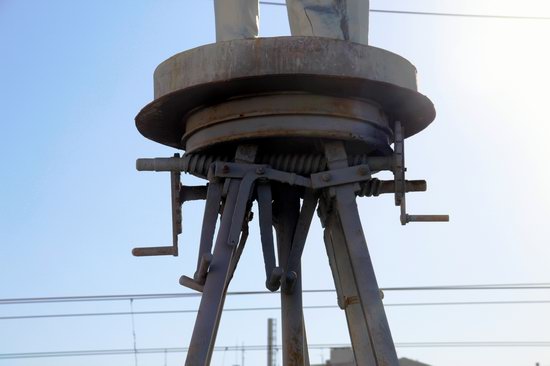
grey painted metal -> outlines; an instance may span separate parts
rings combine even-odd
[[[338,297],[338,303],[341,309],[345,310],[347,323],[355,359],[356,365],[372,366],[377,365],[371,343],[369,333],[368,325],[358,295],[358,291],[355,278],[352,269],[351,261],[346,246],[346,242],[341,225],[336,214],[329,211],[331,203],[329,198],[325,198],[320,202],[319,215],[324,227],[324,239],[330,266],[331,268]]]
[[[180,175],[182,174],[178,171],[170,171],[170,180],[172,224],[172,246],[148,247],[135,248],[132,250],[132,254],[139,257],[144,256],[160,256],[167,255],[178,256],[178,236],[182,231],[182,210],[181,208],[182,202],[180,202],[182,189]],[[180,158],[179,154],[175,154],[174,158],[178,159]]]
[[[387,127],[382,128],[372,121],[355,118],[347,118],[336,116],[314,114],[312,110],[301,114],[289,115],[284,112],[253,116],[246,116],[245,112],[236,110],[240,114],[247,118],[225,120],[207,124],[191,129],[189,125],[180,143],[190,152],[205,150],[217,144],[246,140],[252,138],[259,138],[266,139],[298,137],[305,143],[309,140],[321,138],[330,139],[347,140],[365,145],[372,150],[377,149],[387,154],[391,151],[389,146],[392,136],[391,130]],[[363,152],[369,148],[362,147]]]
[[[331,188],[334,192],[334,208],[337,213],[340,222],[345,243],[343,249],[348,250],[349,262],[357,291],[357,300],[360,304],[366,323],[375,361],[374,366],[398,366],[398,361],[389,326],[380,296],[379,289],[365,239],[355,198],[354,184],[348,184]],[[341,169],[347,166],[347,156],[342,142],[326,142],[325,147],[328,162],[330,169]],[[339,257],[339,249],[334,248],[334,256]],[[342,279],[342,271],[339,278]]]
[[[341,39],[357,43],[368,44],[369,10],[369,0],[287,0],[287,6],[290,26],[292,35],[316,36]]]
[[[178,148],[185,148],[192,135],[187,134],[187,123],[194,113],[201,113],[200,108],[211,108],[227,100],[273,94],[287,98],[288,93],[307,94],[321,98],[329,97],[373,103],[379,107],[382,114],[390,114],[406,123],[407,136],[413,135],[428,126],[435,117],[435,111],[429,99],[417,92],[416,71],[413,65],[403,58],[390,52],[369,46],[333,39],[313,37],[278,37],[224,42],[199,47],[176,55],[162,63],[155,72],[155,100],[143,109],[136,118],[136,125],[141,133],[152,140]],[[231,104],[232,114],[239,115],[239,106],[244,106],[244,116],[256,102]],[[197,143],[194,148],[206,148]],[[280,136],[286,136],[284,127]],[[281,118],[275,123],[283,123]]]
[[[302,255],[312,219],[314,215],[318,200],[318,193],[311,189],[306,189],[304,193],[303,202],[297,221],[292,241],[291,248],[288,254],[288,259],[285,268],[285,275],[283,289],[286,293],[291,293],[295,290],[296,280],[300,271],[300,266]]]
[[[186,362],[186,366],[208,366],[210,362],[227,289],[246,243],[253,199],[259,203],[261,238],[265,264],[266,286],[272,290],[281,287],[281,305],[284,366],[308,366],[309,361],[302,305],[301,258],[312,217],[321,194],[319,212],[325,229],[324,239],[338,295],[339,306],[345,310],[357,364],[363,366],[397,366],[397,358],[357,209],[356,197],[394,193],[401,208],[401,219],[407,222],[441,220],[446,217],[435,215],[407,215],[405,207],[405,192],[426,190],[425,181],[405,181],[404,139],[426,128],[436,116],[430,100],[417,91],[415,67],[406,60],[390,52],[360,44],[320,37],[280,37],[271,39],[237,40],[199,47],[174,56],[160,65],[155,72],[155,99],[136,116],[137,129],[148,138],[167,145],[188,150],[185,156],[168,159],[140,159],[135,163],[138,170],[170,171],[175,244],[182,203],[190,199],[207,199],[195,278],[182,276],[180,283],[203,293]],[[211,181],[208,188],[182,186],[179,175],[182,171]],[[313,0],[289,0],[303,5],[304,14],[314,20],[309,27],[323,17],[321,8],[307,10]],[[321,0],[317,5],[368,4],[359,0]],[[168,254],[174,247],[143,248],[141,254]],[[394,172],[394,181],[380,181],[371,176],[382,170]],[[337,16],[348,15],[350,22],[358,21],[361,13],[341,8]],[[220,207],[222,213],[213,253],[212,245]],[[277,232],[277,268],[271,224]],[[389,146],[393,140],[396,144],[393,152]],[[303,196],[304,203],[300,211],[300,200]]]
[[[262,138],[286,136],[298,136],[302,139],[309,137],[319,137],[369,141],[379,134],[380,143],[387,145],[392,134],[388,117],[377,103],[372,101],[292,92],[293,93],[279,93],[230,99],[205,108],[200,108],[191,112],[187,118],[185,132],[182,138],[182,145],[186,146],[187,151],[193,151],[207,147],[217,143],[243,139],[249,137]]]
[[[287,0],[288,15],[292,36],[315,36],[333,38],[368,44],[369,0]],[[217,42],[238,39],[254,38],[258,36],[259,24],[259,13],[258,0],[215,0],[214,4],[216,19],[216,38]]]
[[[405,179],[405,174],[406,170],[405,166],[404,143],[405,136],[404,129],[400,121],[396,121],[394,131],[395,129],[394,158],[393,169],[395,184],[395,204],[400,206],[400,220],[402,225],[405,225],[410,222],[449,222],[449,215],[411,215],[407,213],[406,202],[407,183]]]
[[[333,39],[317,37],[271,37],[252,40],[238,40],[201,46],[172,56],[157,67],[154,74],[154,91],[155,99],[189,87],[221,81],[226,81],[244,78],[252,78],[271,75],[296,75],[310,74],[322,78],[326,76],[353,77],[387,83],[417,91],[416,68],[403,57],[379,48]]]
[[[214,5],[216,24],[216,39],[218,42],[236,39],[247,38],[254,38],[258,36],[259,22],[259,13],[258,0],[215,0]]]
[[[305,333],[303,317],[301,271],[301,266],[298,264],[297,269],[296,278],[294,282],[294,291],[290,293],[286,291],[282,287],[281,296],[281,308],[283,351],[283,366],[305,366],[305,354],[308,350],[305,346]],[[300,211],[300,196],[299,192],[296,188],[280,187],[274,197],[274,226],[277,233],[277,238],[279,261],[280,266],[286,270],[290,254]]]
[[[333,169],[329,172],[317,173],[311,175],[312,188],[316,189],[325,188],[327,187],[357,182],[366,181],[371,179],[371,174],[370,167],[366,164],[340,169]]]
[[[257,179],[263,178],[277,181],[291,185],[296,185],[306,187],[311,187],[311,180],[302,176],[273,169],[266,165],[256,164],[249,164],[245,165],[234,163],[216,163],[214,169],[214,173],[216,177],[223,178],[246,178],[251,182]]]
[[[259,221],[262,248],[266,278],[266,288],[272,291],[279,290],[282,272],[281,268],[276,268],[276,263],[273,233],[272,200],[271,187],[269,182],[260,182],[257,186]]]
[[[201,262],[203,259],[204,255],[211,253],[215,232],[216,224],[218,220],[220,205],[222,198],[222,183],[214,179],[209,183],[203,218],[199,248],[199,252],[197,262],[197,268],[194,277],[197,281],[198,274]]]
[[[181,158],[144,158],[136,160],[136,169],[139,171],[153,171],[157,172],[168,171],[179,171],[189,173],[201,178],[206,178],[211,165],[216,162],[230,162],[230,158],[213,155],[188,153]],[[320,154],[305,154],[295,153],[279,154],[275,153],[271,154],[259,155],[258,160],[261,164],[266,165],[274,169],[302,175],[307,175],[327,170],[326,158]],[[393,156],[379,157],[375,157],[364,154],[349,155],[348,160],[350,166],[364,164],[368,164],[372,171],[388,170],[392,170],[393,162]]]
[[[236,247],[227,246],[227,241],[238,193],[240,183],[238,179],[231,179],[228,193],[226,199],[214,250],[213,257],[209,272],[206,279],[196,320],[185,365],[188,366],[208,366],[210,362],[224,302],[228,284],[230,277],[230,266],[231,260],[235,253]]]

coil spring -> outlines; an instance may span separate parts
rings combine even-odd
[[[181,159],[181,165],[182,171],[198,176],[202,177],[206,177],[208,175],[208,171],[211,164],[217,161],[226,162],[230,160],[228,157],[219,156],[215,156],[200,154],[185,154]]]
[[[320,154],[276,154],[261,156],[257,159],[260,164],[266,164],[277,170],[303,175],[308,175],[327,170],[327,162],[325,157]],[[225,156],[215,156],[191,153],[185,154],[182,158],[182,170],[191,174],[203,177],[207,176],[210,165],[216,161],[227,162],[232,160]],[[367,155],[361,154],[348,157],[348,165],[353,166],[367,163]]]
[[[361,197],[372,197],[372,196],[376,197],[380,195],[381,186],[381,182],[378,178],[373,178],[369,180],[361,183],[360,184],[360,190],[358,194]]]

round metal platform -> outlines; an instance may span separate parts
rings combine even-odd
[[[159,65],[154,74],[155,100],[140,111],[136,118],[136,127],[145,137],[160,143],[190,152],[244,140],[260,138],[277,145],[281,142],[296,144],[321,138],[347,140],[358,149],[386,151],[393,137],[392,131],[393,121],[402,121],[406,138],[426,128],[435,119],[435,108],[427,97],[417,92],[416,68],[404,58],[382,49],[333,39],[312,37],[278,37],[223,42],[207,45],[177,54]]]

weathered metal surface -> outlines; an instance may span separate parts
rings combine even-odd
[[[267,39],[229,41],[197,48],[174,56],[160,65],[155,72],[155,99],[136,116],[137,130],[152,140],[189,151],[185,156],[166,159],[140,159],[135,163],[139,171],[171,171],[174,247],[136,248],[135,255],[157,255],[177,253],[177,235],[181,230],[181,204],[187,200],[207,198],[197,264],[193,278],[182,276],[179,283],[203,293],[186,362],[186,366],[208,366],[210,362],[227,289],[245,246],[253,201],[258,200],[262,246],[265,265],[266,287],[273,291],[281,287],[283,366],[309,366],[309,361],[302,305],[301,258],[312,217],[319,200],[319,211],[325,230],[324,239],[337,290],[339,306],[345,310],[357,364],[363,366],[397,366],[397,357],[357,210],[356,197],[394,193],[401,208],[401,221],[446,221],[446,215],[408,215],[405,208],[405,192],[426,190],[426,181],[405,181],[404,139],[426,128],[436,116],[431,100],[417,92],[415,67],[402,57],[377,48],[333,39],[310,37],[280,37]],[[209,180],[209,186],[182,187],[179,176],[182,171]],[[394,172],[394,181],[380,181],[371,176],[382,170]],[[277,232],[277,265],[273,239],[272,224]],[[214,247],[213,242],[220,210],[221,219]],[[389,146],[393,140],[396,144],[393,152]],[[293,0],[307,5],[309,0]]]
[[[303,202],[297,221],[292,240],[290,252],[288,254],[288,258],[286,262],[283,289],[286,293],[290,293],[294,292],[297,279],[300,274],[300,266],[302,255],[312,219],[314,215],[318,200],[318,193],[311,189],[306,189],[304,193]]]
[[[185,365],[188,366],[208,366],[210,362],[224,302],[228,284],[230,277],[230,264],[235,252],[236,248],[227,245],[227,240],[238,193],[239,184],[238,180],[231,179],[230,185],[223,212],[214,250],[211,268],[206,278],[199,308],[193,332]]]
[[[300,138],[303,150],[307,146],[307,150],[314,152],[316,142],[320,139],[346,140],[364,145],[359,150],[363,152],[375,151],[381,154],[387,154],[391,152],[389,145],[391,141],[391,132],[377,128],[368,123],[355,119],[347,119],[335,117],[304,115],[287,116],[283,115],[270,115],[232,120],[212,125],[207,128],[197,130],[182,137],[182,144],[186,146],[186,150],[190,152],[204,151],[219,144],[226,143],[233,143],[253,139],[280,139],[279,147],[285,147],[285,138]]]
[[[213,155],[197,154],[186,154],[181,158],[159,158],[137,159],[136,164],[137,171],[154,171],[158,172],[167,171],[179,171],[189,173],[202,178],[206,178],[209,170],[213,163],[218,162],[228,162],[233,159]],[[312,174],[327,170],[327,162],[325,156],[318,154],[267,154],[258,156],[257,161],[270,167],[277,170],[304,175]],[[393,170],[393,156],[381,157],[363,155],[352,155],[348,157],[349,166],[353,166],[363,164],[368,164],[371,171]]]
[[[338,297],[338,304],[341,309],[345,311],[350,337],[352,344],[356,365],[364,365],[369,366],[376,365],[367,323],[358,296],[358,290],[352,269],[351,262],[345,243],[346,243],[342,228],[337,216],[330,211],[330,200],[325,198],[320,201],[320,206],[318,211],[324,228],[324,240],[335,285]]]
[[[187,116],[185,132],[182,138],[182,146],[186,146],[187,153],[209,148],[217,144],[244,140],[252,138],[258,139],[292,137],[300,138],[303,143],[307,143],[307,139],[326,138],[355,141],[364,145],[363,151],[377,150],[384,154],[392,152],[389,145],[393,135],[388,118],[379,105],[371,101],[297,93],[288,93],[244,97],[230,100],[194,110]]]
[[[351,299],[359,302],[364,318],[372,347],[372,360],[367,363],[361,363],[367,366],[398,366],[398,361],[389,326],[380,296],[379,289],[365,239],[356,202],[353,183],[332,188],[335,193],[333,207],[341,226],[342,237],[333,236],[331,240],[343,239],[344,243],[339,242],[338,247],[334,247],[334,254],[337,258],[342,255],[341,251],[347,252],[342,260],[349,258],[349,262],[343,265],[349,265],[353,274],[353,279],[346,278],[345,272],[340,272],[340,278],[344,280],[353,280],[357,299]],[[325,144],[326,151],[329,167],[333,169],[341,169],[347,167],[347,156],[342,143],[335,142]]]
[[[273,226],[272,205],[272,198],[271,185],[267,182],[260,182],[257,187],[257,194],[260,232],[266,279],[266,288],[273,292],[279,289],[281,283],[282,269],[276,266],[274,242],[272,224]]]
[[[205,186],[181,186],[180,182],[172,182],[172,191],[177,191],[178,204],[190,199],[207,199],[199,252],[199,258],[194,278],[181,276],[180,284],[204,293],[193,334],[187,365],[209,365],[227,287],[233,275],[247,239],[252,201],[257,200],[259,204],[261,238],[265,264],[266,287],[273,291],[281,287],[283,338],[283,365],[309,365],[301,293],[301,258],[309,228],[319,197],[322,193],[319,211],[325,230],[324,239],[337,290],[339,306],[345,310],[357,364],[369,366],[396,366],[395,351],[381,301],[381,296],[370,260],[355,201],[356,196],[376,196],[386,193],[397,193],[403,204],[406,192],[426,190],[426,181],[408,181],[404,180],[403,137],[398,125],[396,152],[390,156],[347,155],[343,142],[322,141],[326,156],[297,154],[259,154],[259,145],[239,145],[233,160],[206,155],[190,154],[180,158],[141,160],[136,165],[143,170],[171,171],[173,175],[184,171],[200,176],[207,175],[210,182],[207,191]],[[392,171],[397,178],[393,181],[380,181],[371,176],[379,170]],[[409,221],[443,220],[441,216],[406,215]],[[213,238],[219,211],[223,206],[222,218],[213,254],[211,254]],[[276,228],[279,264],[276,265],[271,224]],[[287,170],[274,169],[270,164]],[[304,203],[300,211],[300,198]]]
[[[294,36],[313,36],[333,38],[366,44],[368,43],[369,5],[369,0],[286,0],[291,33]],[[216,30],[216,38],[217,42],[238,39],[254,38],[258,36],[259,22],[259,15],[258,0],[215,0]]]
[[[212,106],[232,98],[269,93],[281,94],[295,92],[376,102],[384,112],[391,113],[392,117],[405,121],[407,136],[413,135],[429,125],[435,116],[435,111],[429,99],[417,92],[415,67],[402,57],[381,49],[334,39],[311,37],[277,37],[252,40],[239,40],[207,45],[175,55],[160,65],[155,72],[155,101],[144,108],[135,119],[138,130],[145,136],[153,140],[173,147],[185,149],[188,137],[183,142],[189,112],[199,107]]]
[[[234,0],[230,1],[224,0],[215,0],[214,5],[216,24],[216,39],[218,42],[236,39],[257,37],[259,26],[259,9],[258,4],[259,0]]]
[[[301,272],[301,267],[298,263],[296,277],[294,281],[294,291],[290,292],[284,290],[284,282],[281,293],[281,308],[283,351],[283,366],[306,366],[305,328],[303,318]],[[295,188],[291,188],[279,186],[274,197],[273,211],[274,217],[274,226],[277,233],[277,240],[279,260],[279,265],[283,268],[287,268],[300,211],[300,192]],[[283,276],[286,277],[287,271]]]
[[[449,215],[411,215],[407,213],[406,200],[407,184],[405,178],[405,174],[406,170],[405,166],[404,143],[405,136],[403,127],[401,121],[395,121],[395,134],[393,171],[395,180],[395,204],[400,207],[400,221],[402,225],[412,222],[449,222]]]
[[[290,26],[292,35],[325,37],[341,39],[364,44],[368,44],[369,10],[369,0],[287,0],[287,6]]]
[[[217,223],[222,199],[222,183],[215,181],[209,183],[205,207],[203,218],[197,263],[196,271],[194,275],[194,280],[199,280],[200,274],[199,272],[204,256],[210,254],[212,249],[215,232],[216,224]]]
[[[319,189],[339,185],[364,181],[371,180],[371,174],[370,167],[366,164],[356,166],[339,169],[333,169],[329,172],[323,172],[310,175],[313,189]]]

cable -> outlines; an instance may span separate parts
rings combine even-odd
[[[540,16],[524,16],[504,15],[482,14],[454,13],[433,12],[415,11],[402,11],[396,10],[374,9],[370,9],[371,14],[372,13],[395,14],[406,15],[438,16],[451,17],[478,18],[487,19],[496,19],[519,20],[539,20],[546,21],[550,20],[550,17]],[[267,1],[260,1],[260,4],[267,5],[286,6],[286,4],[277,2]]]
[[[105,312],[83,313],[42,314],[30,315],[4,316],[0,316],[0,321],[5,320],[40,319],[47,318],[93,317],[96,316],[117,316],[140,315],[161,315],[176,314],[197,313],[198,309],[185,309],[183,310],[160,310],[132,312]],[[550,304],[550,300],[519,300],[515,301],[476,301],[454,302],[427,302],[405,303],[394,303],[384,304],[385,307],[406,307],[429,306],[457,306],[480,305],[501,305],[544,304]],[[224,312],[261,311],[266,311],[281,310],[279,306],[273,307],[258,307],[232,308],[224,309]],[[337,305],[313,305],[303,307],[304,310],[334,309],[339,308]]]
[[[486,342],[480,341],[478,342],[398,342],[394,344],[398,348],[490,348],[512,347],[535,348],[550,348],[550,341],[514,341]],[[8,353],[0,354],[0,360],[5,359],[18,359],[39,358],[62,357],[91,356],[122,355],[129,355],[135,352],[133,349],[105,349],[103,350],[89,350],[67,351],[41,352],[13,353]],[[239,351],[244,349],[246,351],[265,351],[268,345],[254,345],[250,346],[215,346],[213,352]],[[188,347],[174,347],[170,348],[145,348],[136,350],[140,354],[177,353],[184,353],[188,351]],[[308,349],[350,348],[351,344],[309,344]],[[274,347],[277,351],[282,349],[282,345],[275,345]]]
[[[180,298],[200,297],[202,293],[161,293],[157,294],[140,294],[118,295],[101,295],[46,297],[20,298],[12,298],[0,299],[0,305],[22,304],[45,303],[79,302],[98,301],[119,301],[132,299],[137,300],[167,299]],[[381,288],[383,292],[398,291],[447,291],[470,290],[546,290],[550,289],[550,283],[522,283],[520,284],[490,284],[468,285],[432,286],[392,287]],[[228,292],[226,296],[272,295],[277,293],[267,291],[236,291],[232,292]],[[303,290],[303,293],[309,294],[318,293],[334,293],[335,289],[315,289],[313,290]]]

